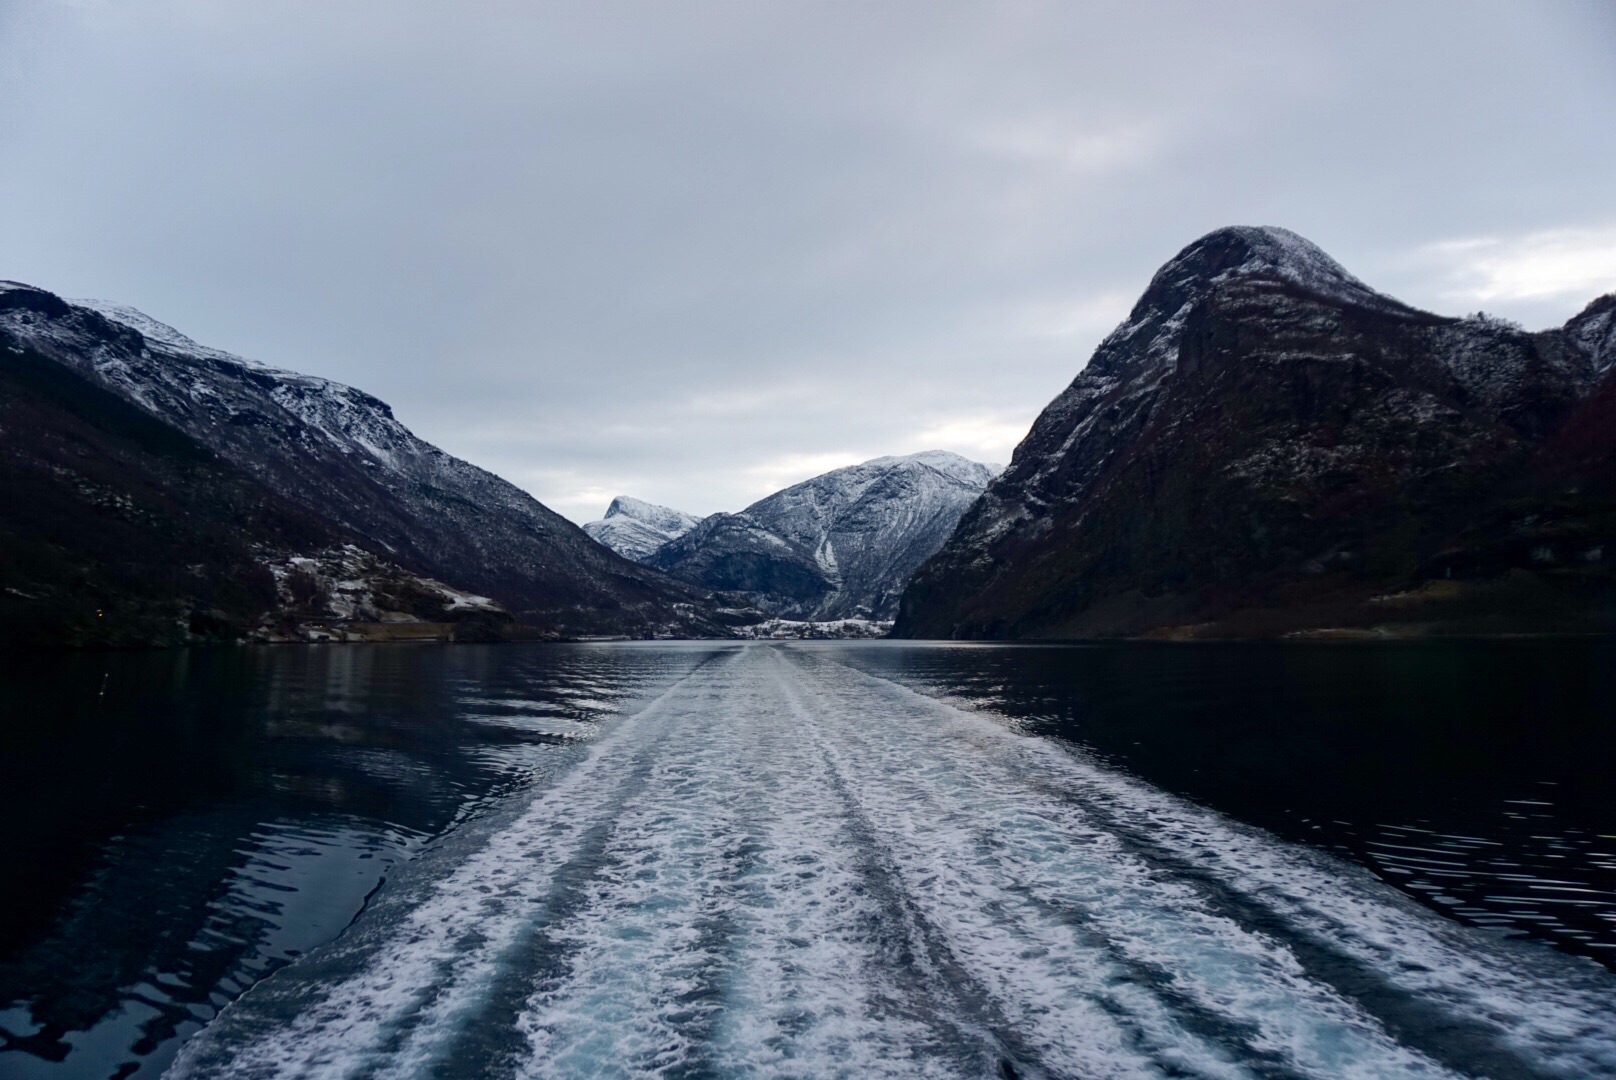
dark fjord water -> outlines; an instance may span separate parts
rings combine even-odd
[[[8,875],[0,921],[0,1076],[258,1075],[451,1076],[529,1075],[1616,1076],[1616,657],[1609,643],[1517,642],[1372,646],[992,647],[874,643],[285,648],[124,656],[11,657],[1,696],[0,810],[6,823]]]

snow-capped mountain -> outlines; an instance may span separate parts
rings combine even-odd
[[[1582,604],[1579,626],[1604,617],[1594,610],[1611,588],[1604,539],[1616,522],[1591,477],[1612,472],[1591,414],[1611,377],[1614,298],[1599,300],[1561,329],[1532,334],[1486,315],[1459,319],[1419,311],[1367,287],[1310,242],[1282,228],[1220,229],[1188,246],[1157,273],[1127,319],[1104,340],[1080,375],[1041,414],[1006,470],[964,517],[947,545],[912,578],[894,633],[914,637],[1079,637],[1151,632],[1269,634],[1321,626],[1450,625],[1488,613],[1563,612]],[[1556,440],[1570,429],[1594,460],[1565,473]],[[1533,567],[1577,567],[1576,575],[1514,574]],[[1530,592],[1511,601],[1499,589]]]
[[[669,541],[683,535],[700,523],[700,517],[662,506],[619,495],[610,504],[602,520],[585,523],[582,528],[590,537],[628,559],[642,563],[658,548]]]
[[[707,618],[704,593],[616,556],[511,483],[421,441],[395,419],[388,405],[365,392],[325,379],[279,370],[202,345],[130,308],[94,301],[71,302],[27,285],[0,283],[0,346],[52,360],[191,438],[257,483],[390,562],[474,594],[493,597],[524,623],[568,633],[685,634],[722,631]]]
[[[890,618],[907,579],[942,543],[999,469],[939,450],[900,457],[885,457],[826,473],[765,498],[736,514],[715,514],[653,552],[646,563],[708,588],[742,593],[762,610],[796,619],[831,620],[853,617]]]

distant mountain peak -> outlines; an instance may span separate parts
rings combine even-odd
[[[941,546],[962,515],[1001,470],[946,451],[934,450],[909,455],[882,457],[827,472],[772,494],[734,514],[715,514],[696,529],[656,550],[647,563],[708,588],[741,594],[761,609],[793,618],[836,619],[851,617],[888,618],[912,571]]]
[[[698,517],[661,505],[623,495],[614,497],[603,518],[625,516],[648,522],[675,519],[700,520]]]
[[[962,518],[946,545],[912,576],[893,632],[899,637],[1081,637],[1163,632],[1271,634],[1294,628],[1390,623],[1461,625],[1491,604],[1502,625],[1523,625],[1538,617],[1510,607],[1533,592],[1487,592],[1506,578],[1523,590],[1542,587],[1542,611],[1560,611],[1567,625],[1596,625],[1612,585],[1605,554],[1611,548],[1609,419],[1616,396],[1616,296],[1595,301],[1561,330],[1532,334],[1492,317],[1452,318],[1417,310],[1368,287],[1305,238],[1278,228],[1232,227],[1211,232],[1185,247],[1156,273],[1131,313],[1035,422],[1006,471]],[[1432,585],[1404,610],[1383,601]],[[1554,582],[1574,578],[1588,587],[1585,598]]]
[[[1003,471],[1004,465],[977,462],[956,453],[944,450],[929,450],[906,455],[885,456],[869,460],[853,468],[865,468],[870,467],[885,468],[906,463],[928,466],[946,475],[966,483],[980,485],[984,476],[989,478]]]
[[[1109,334],[1095,354],[1088,368],[1098,376],[1119,373],[1119,364],[1142,364],[1165,371],[1176,367],[1183,332],[1194,311],[1219,290],[1231,282],[1265,280],[1279,283],[1337,306],[1366,309],[1403,318],[1439,320],[1367,286],[1316,245],[1293,231],[1275,226],[1225,226],[1200,237],[1172,257],[1155,274],[1125,321]]]
[[[1225,226],[1208,233],[1189,244],[1169,263],[1168,267],[1200,264],[1203,272],[1212,275],[1234,270],[1264,270],[1298,275],[1321,274],[1357,284],[1362,284],[1317,245],[1291,230],[1275,226]]]
[[[1282,280],[1320,297],[1367,306],[1406,309],[1406,305],[1369,287],[1313,242],[1290,230],[1275,226],[1227,226],[1208,233],[1185,247],[1156,273],[1141,300],[1141,305],[1162,292],[1176,293],[1185,287],[1208,286],[1236,278],[1266,277]]]
[[[626,496],[619,495],[613,499],[602,520],[586,523],[582,528],[593,539],[627,558],[641,562],[663,544],[686,534],[703,520],[700,516]]]

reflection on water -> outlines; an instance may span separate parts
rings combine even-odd
[[[634,697],[673,680],[702,659],[702,647],[656,649],[555,646],[535,649],[343,646],[12,658],[0,694],[0,821],[4,821],[10,881],[26,884],[0,893],[0,1075],[152,1076],[167,1064],[180,1043],[264,975],[341,932],[394,865],[446,830],[529,780],[555,753]]]
[[[132,655],[10,656],[0,687],[0,808],[12,887],[0,891],[0,1073],[8,1077],[154,1075],[220,1008],[273,970],[328,941],[357,915],[393,867],[518,789],[547,783],[601,723],[736,645],[282,647]],[[821,643],[793,646],[925,693],[988,710],[1028,733],[1068,740],[1155,784],[1281,834],[1344,854],[1433,909],[1473,925],[1543,939],[1616,968],[1616,646],[1590,641],[1343,646],[1250,645],[1043,647]],[[755,724],[734,702],[702,721]]]
[[[849,652],[859,666],[929,693],[967,701],[1010,717],[1025,730],[1074,741],[1152,782],[1287,836],[1344,854],[1433,908],[1473,925],[1548,941],[1616,968],[1616,711],[1616,642],[1583,640],[1374,644],[1191,644],[1037,648],[954,645],[896,648],[878,645]]]
[[[299,1077],[841,1076],[975,1080],[984,1076],[1361,1080],[1616,1076],[1616,976],[1593,963],[1444,919],[1349,863],[1228,819],[1050,738],[1021,735],[1004,718],[916,692],[904,669],[926,650],[754,643],[726,651],[610,726],[567,766],[400,869],[345,934],[237,1001],[176,1055],[175,1080]],[[1284,741],[1251,756],[1247,780],[1281,772]],[[1235,654],[1214,670],[1232,670],[1260,654]],[[1182,765],[1223,771],[1216,755]],[[890,677],[870,674],[874,660],[892,660]]]

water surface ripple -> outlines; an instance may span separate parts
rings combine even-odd
[[[716,652],[643,708],[612,722],[549,782],[405,868],[343,937],[258,984],[180,1051],[175,1076],[666,1076],[1211,1077],[1616,1076],[1616,976],[1592,963],[1446,921],[1351,864],[1273,838],[1150,786],[1061,743],[1016,733],[994,719],[856,668],[832,651],[757,645]]]

